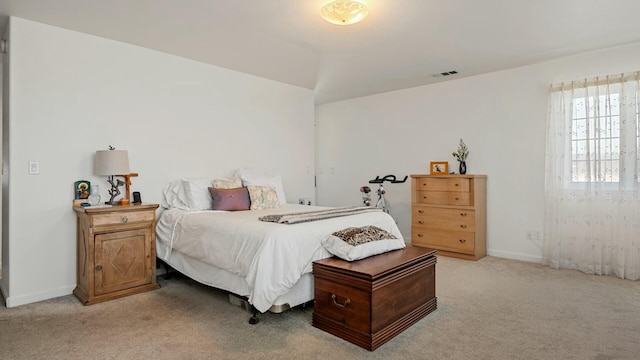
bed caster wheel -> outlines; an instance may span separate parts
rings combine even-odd
[[[249,320],[249,324],[254,325],[258,323],[259,321],[258,316],[257,318],[258,313],[257,309],[255,309],[252,305],[252,315],[250,319]]]

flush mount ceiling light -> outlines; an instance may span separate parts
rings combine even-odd
[[[340,25],[350,25],[361,21],[367,16],[368,12],[367,6],[357,1],[341,0],[335,0],[323,6],[321,10],[321,15],[323,19],[333,24]]]

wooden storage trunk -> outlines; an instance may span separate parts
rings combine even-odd
[[[315,300],[312,324],[316,327],[369,350],[374,350],[437,308],[437,299],[435,295],[435,278],[436,250],[408,245],[405,249],[393,251],[353,262],[344,261],[335,257],[314,262],[313,267],[315,290]]]

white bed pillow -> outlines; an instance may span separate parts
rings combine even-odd
[[[205,178],[183,178],[182,180],[184,196],[188,210],[212,210],[212,200],[210,192],[208,188],[212,186],[212,178],[203,179]]]
[[[163,197],[161,202],[161,206],[166,209],[175,208],[185,210],[189,210],[186,200],[184,191],[183,186],[183,182],[180,180],[169,183],[163,190]]]
[[[284,205],[287,204],[286,198],[280,175],[275,176],[271,176],[254,174],[242,174],[241,177],[243,186],[263,186],[272,187],[275,189],[280,205]]]
[[[374,226],[366,226],[358,228],[348,228],[330,235],[322,240],[322,244],[325,249],[334,255],[344,260],[353,261],[362,259],[389,251],[401,249],[407,246],[401,237],[396,239],[394,235]],[[352,245],[337,235],[342,232],[351,230],[352,233],[362,231],[368,235],[372,229],[376,231],[379,238],[372,240],[364,240],[369,242]],[[385,238],[384,234],[388,235],[389,239]]]

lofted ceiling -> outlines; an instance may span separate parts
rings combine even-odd
[[[521,66],[562,56],[640,41],[640,0],[360,0],[369,6],[369,16],[361,23],[349,26],[338,26],[327,23],[319,17],[320,9],[328,0],[0,0],[0,29],[4,28],[9,15],[137,45],[314,90],[316,103],[320,104]],[[456,69],[457,74],[445,77],[432,75]]]

